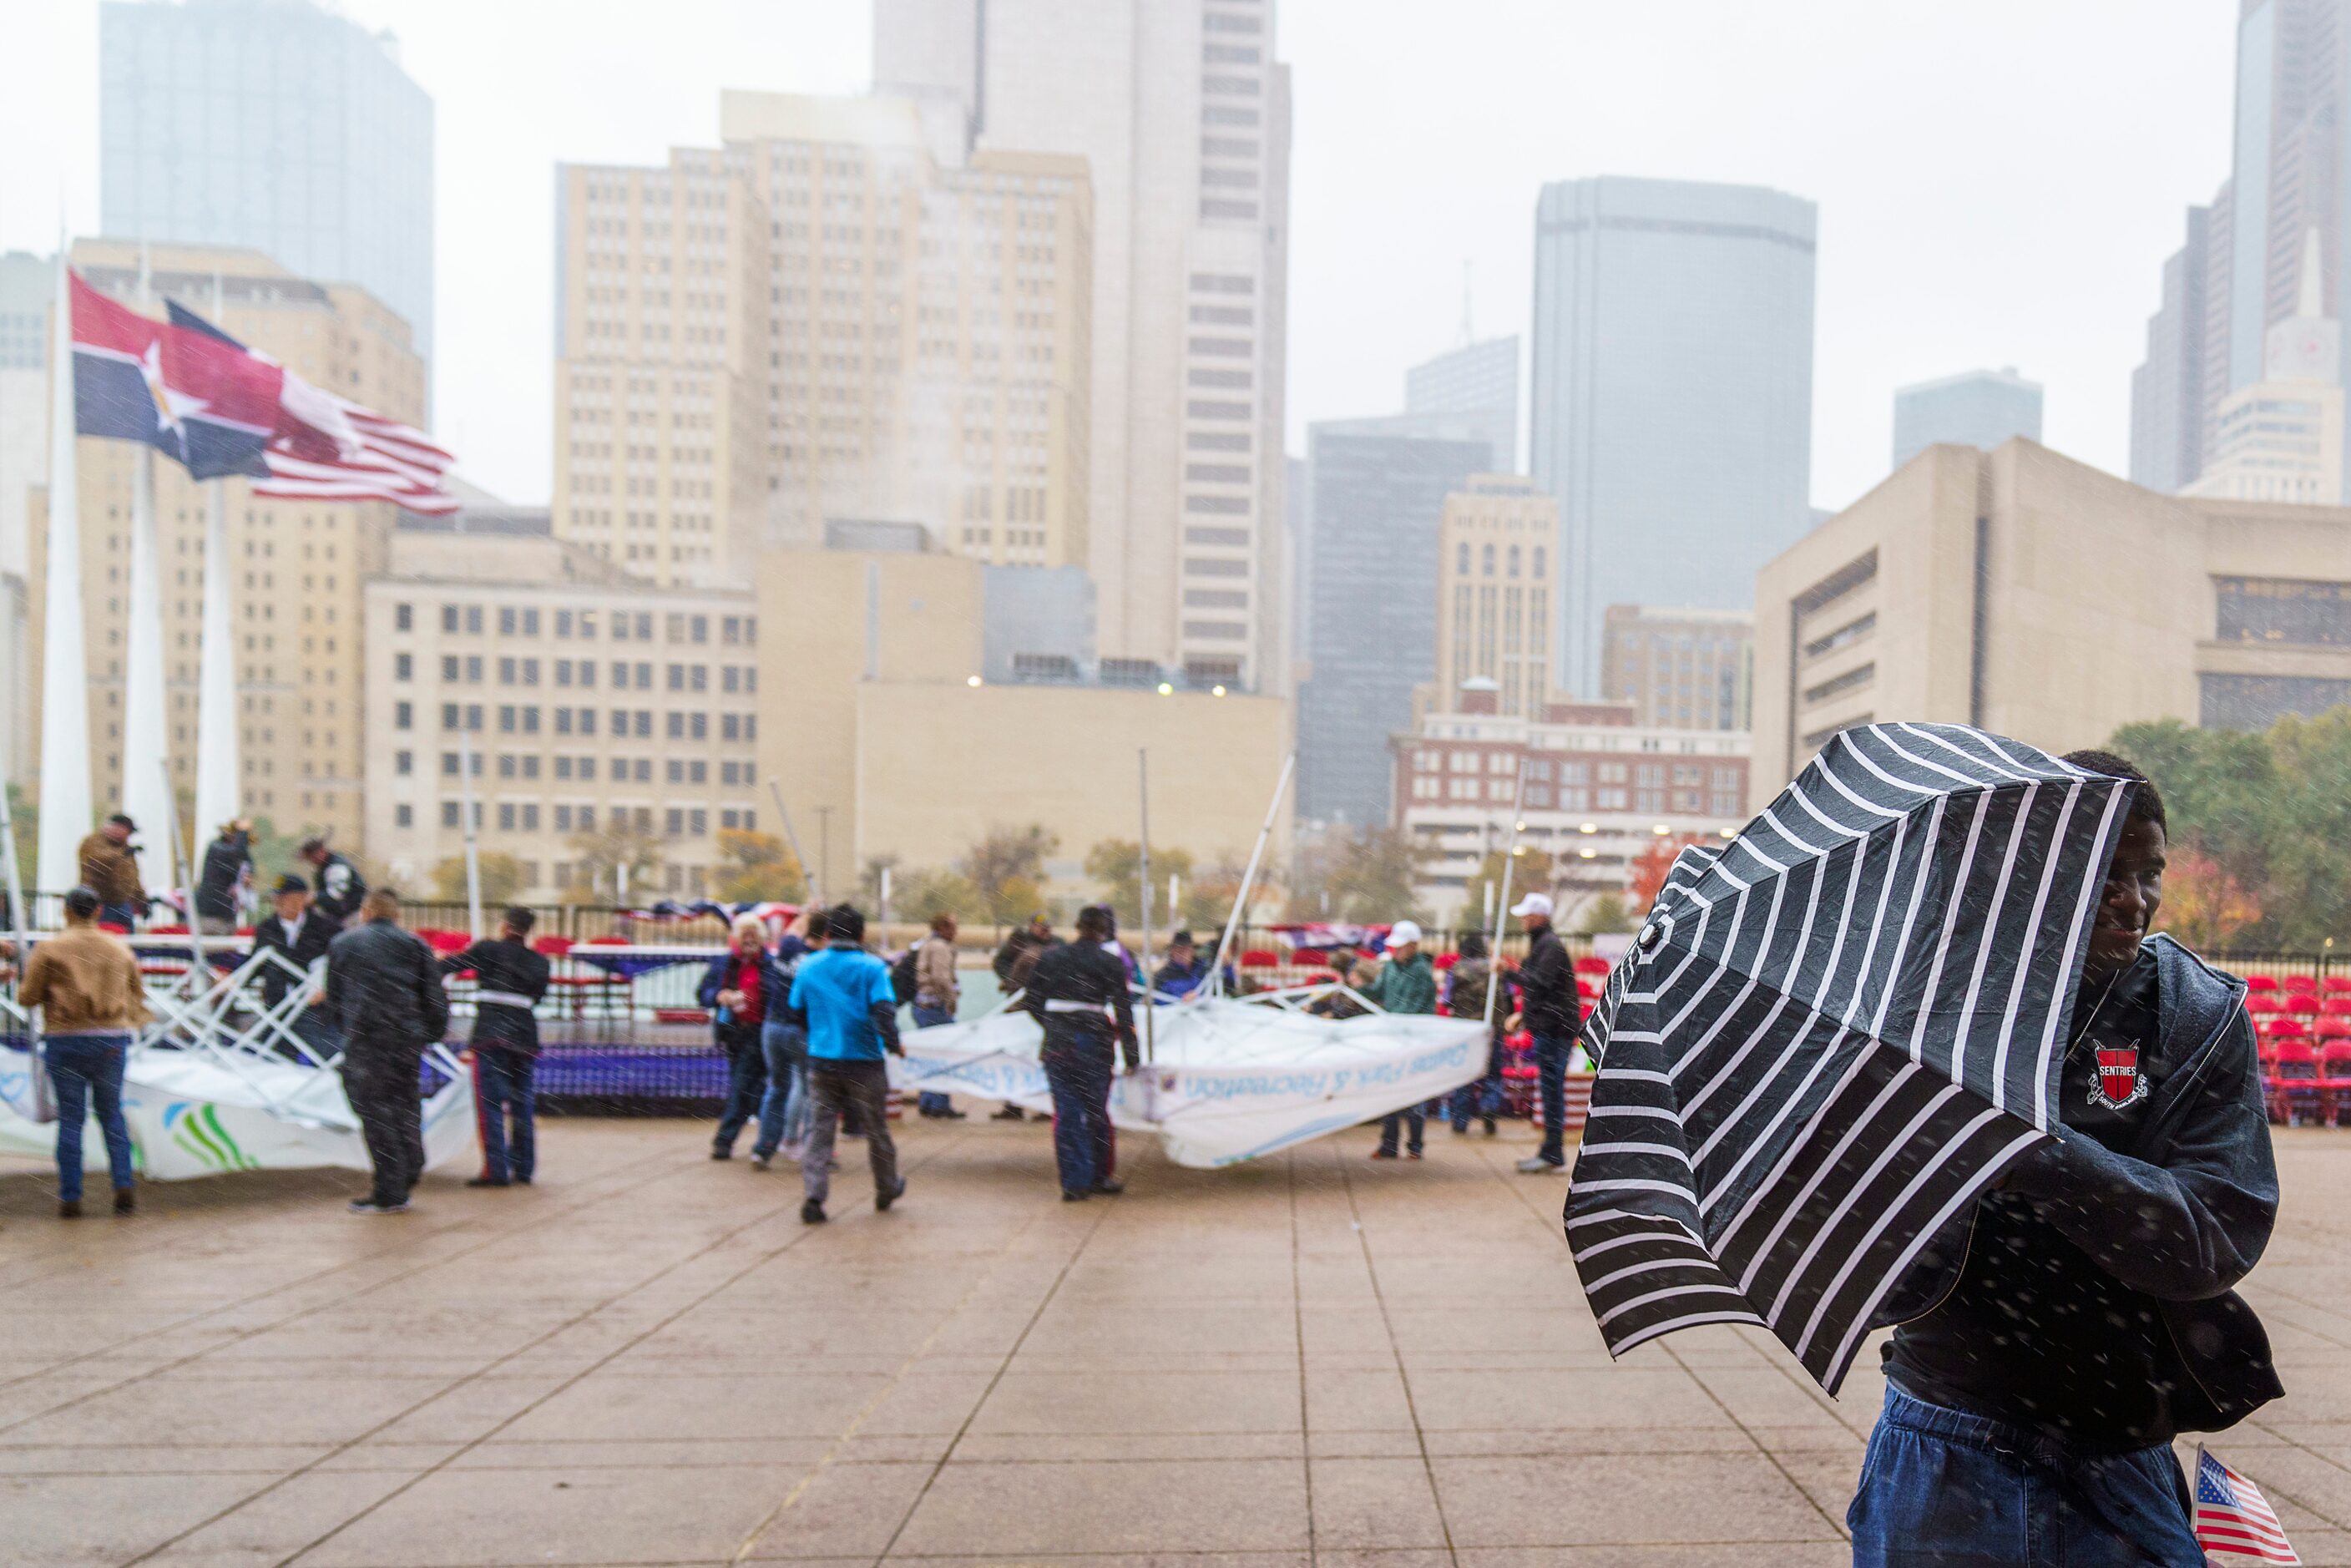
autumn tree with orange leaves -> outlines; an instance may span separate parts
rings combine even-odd
[[[1654,838],[1630,865],[1627,896],[1635,919],[1646,915],[1654,904],[1682,849],[1707,841],[1699,835],[1660,835]]]
[[[2207,952],[2223,950],[2241,933],[2261,923],[2264,913],[2261,901],[2230,871],[2193,841],[2172,845],[2164,874],[2162,905],[2163,925],[2190,946]]]

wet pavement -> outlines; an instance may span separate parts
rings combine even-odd
[[[1725,1328],[1668,1337],[1611,1365],[1579,1293],[1557,1227],[1564,1182],[1513,1175],[1529,1134],[1459,1139],[1435,1126],[1427,1161],[1374,1164],[1368,1128],[1224,1173],[1176,1170],[1144,1138],[1124,1139],[1125,1197],[1061,1204],[1044,1127],[975,1121],[902,1127],[910,1193],[891,1214],[873,1213],[858,1145],[846,1143],[829,1226],[800,1225],[797,1174],[709,1161],[706,1123],[552,1120],[542,1126],[540,1186],[480,1192],[437,1174],[408,1216],[360,1219],[340,1207],[364,1184],[350,1174],[257,1175],[144,1189],[136,1218],[56,1222],[47,1179],[28,1165],[0,1166],[0,1564],[454,1568],[496,1564],[936,1563],[1533,1568],[1536,1563],[1687,1568],[1844,1563],[1841,1523],[1880,1385],[1863,1371],[1831,1402],[1761,1333]],[[2283,1134],[2286,1218],[2250,1291],[2273,1334],[2290,1397],[2212,1445],[2265,1488],[2306,1563],[2351,1564],[2351,1132]]]

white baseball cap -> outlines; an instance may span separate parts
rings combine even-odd
[[[1515,917],[1524,917],[1537,915],[1548,917],[1553,914],[1553,902],[1548,894],[1532,891],[1520,899],[1509,912]]]
[[[1386,936],[1385,946],[1392,949],[1421,941],[1424,936],[1417,924],[1408,919],[1396,922],[1391,927]]]

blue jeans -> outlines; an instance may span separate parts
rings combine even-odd
[[[1883,1412],[1867,1448],[1856,1494],[1848,1511],[1855,1568],[2201,1568],[2207,1558],[2193,1536],[2188,1483],[2168,1444],[2117,1453],[2095,1453],[1998,1421],[1917,1400],[1889,1385]]]
[[[83,1194],[83,1125],[93,1105],[104,1137],[113,1186],[119,1190],[133,1186],[134,1155],[120,1103],[129,1035],[124,1034],[48,1037],[43,1044],[43,1053],[57,1103],[56,1149],[61,1201],[78,1201]]]
[[[495,1047],[475,1047],[473,1056],[477,1119],[484,1156],[483,1176],[493,1180],[531,1182],[535,1168],[535,1097],[533,1084],[535,1059],[525,1052]]]
[[[752,1150],[756,1156],[772,1156],[781,1145],[801,1145],[808,1134],[810,1124],[805,1034],[798,1026],[770,1020],[762,1026],[760,1047],[767,1071],[767,1086],[758,1111],[758,1132]]]
[[[1042,1061],[1054,1105],[1054,1147],[1061,1185],[1064,1191],[1087,1192],[1112,1179],[1114,1173],[1114,1132],[1107,1110],[1114,1075],[1115,1046],[1105,1033],[1097,1045],[1092,1039],[1064,1043],[1049,1040]]]
[[[1564,1076],[1576,1040],[1570,1037],[1535,1035],[1532,1041],[1544,1126],[1539,1157],[1554,1166],[1563,1164]]]
[[[915,1029],[925,1029],[954,1023],[955,1015],[952,1009],[927,1007],[916,1002],[912,1009]],[[918,1113],[935,1115],[952,1109],[952,1102],[948,1093],[942,1092],[922,1091],[918,1092]]]
[[[758,1113],[768,1084],[767,1068],[758,1036],[747,1029],[730,1026],[722,1040],[729,1059],[728,1091],[724,1111],[714,1137],[714,1147],[729,1152],[743,1127]]]

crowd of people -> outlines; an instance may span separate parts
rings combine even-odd
[[[422,1058],[448,1030],[452,977],[472,976],[473,1024],[464,1058],[472,1081],[483,1166],[470,1186],[530,1186],[536,1167],[534,1066],[540,1048],[537,1010],[551,982],[549,960],[530,943],[536,915],[522,905],[504,911],[496,935],[443,956],[401,926],[399,901],[319,837],[298,849],[311,875],[280,875],[251,935],[254,951],[279,956],[258,974],[260,1006],[277,1014],[296,988],[308,992],[286,1028],[316,1063],[337,1062],[369,1153],[374,1180],[354,1213],[403,1213],[423,1169]],[[805,911],[778,936],[757,915],[741,916],[696,987],[728,1071],[710,1158],[725,1162],[749,1128],[751,1166],[767,1171],[780,1156],[800,1166],[805,1223],[824,1222],[840,1136],[863,1139],[878,1208],[887,1210],[905,1191],[891,1132],[887,1055],[904,1056],[897,1020],[903,1005],[918,1030],[954,1023],[962,1000],[956,917],[943,913],[894,960],[868,952],[863,914],[844,904]],[[992,959],[996,979],[1040,1025],[1061,1195],[1069,1203],[1122,1191],[1108,1103],[1119,1065],[1140,1067],[1133,996],[1145,987],[1161,1002],[1242,987],[1216,944],[1176,930],[1155,967],[1121,944],[1111,908],[1086,907],[1065,942],[1042,911],[1008,935]],[[1504,971],[1474,933],[1440,971],[1412,920],[1395,922],[1380,955],[1333,954],[1332,988],[1309,1010],[1340,1019],[1369,1009],[1489,1019],[1487,1071],[1444,1101],[1388,1114],[1374,1158],[1420,1160],[1431,1111],[1465,1134],[1473,1121],[1496,1133],[1506,1035],[1529,1030],[1540,1079],[1544,1142],[1518,1169],[1538,1175],[1563,1168],[1564,1075],[1580,1030],[1573,968],[1551,925],[1551,900],[1535,893],[1512,908],[1531,940],[1526,960]],[[78,847],[83,883],[66,896],[64,934],[37,945],[20,984],[19,1002],[46,1008],[46,1060],[57,1101],[60,1214],[81,1213],[83,1112],[94,1113],[107,1145],[118,1213],[133,1208],[132,1157],[120,1108],[124,1065],[134,1031],[150,1022],[128,934],[149,911],[131,817],[117,812]],[[225,822],[204,850],[189,914],[199,936],[231,936],[254,890],[252,825]],[[965,1119],[947,1093],[916,1086],[915,1113],[927,1119]],[[1006,1103],[995,1118],[1025,1120],[1021,1107]]]

